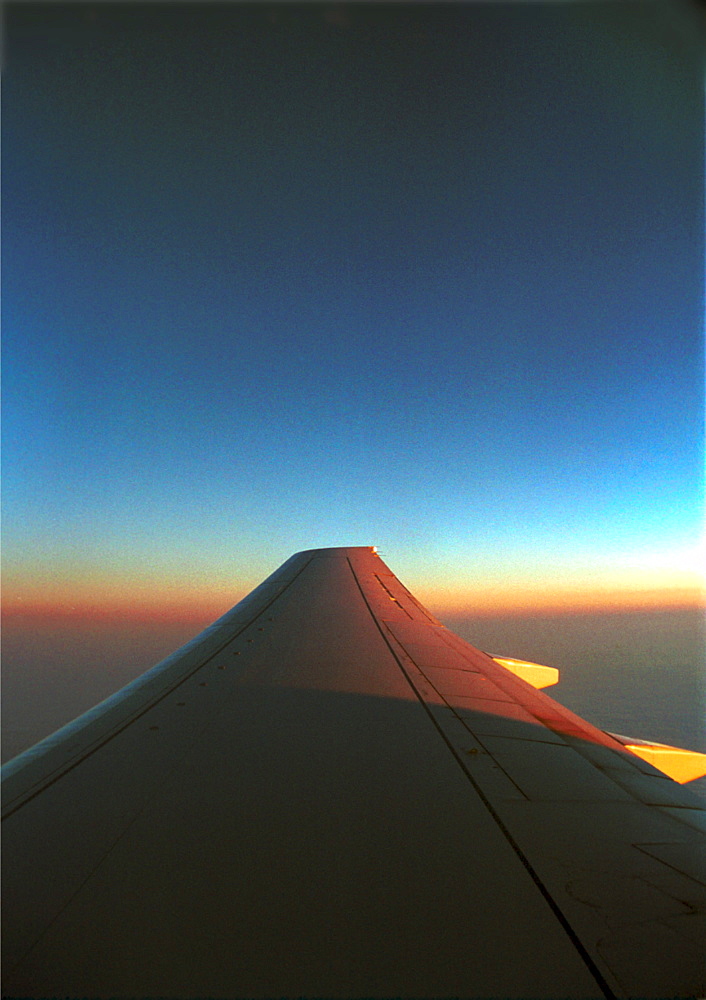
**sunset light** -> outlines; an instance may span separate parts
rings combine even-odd
[[[435,616],[475,617],[674,612],[703,607],[703,60],[696,38],[679,32],[661,5],[599,4],[342,4],[214,4],[9,4],[3,11],[3,614],[17,623],[56,620],[207,624],[238,601],[292,553],[321,546],[375,545]],[[535,654],[499,645],[509,657]]]

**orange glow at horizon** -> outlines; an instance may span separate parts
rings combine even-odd
[[[680,558],[677,552],[668,557],[621,558],[611,565],[570,563],[550,567],[530,566],[520,561],[512,568],[485,565],[480,559],[473,564],[473,572],[441,570],[441,566],[390,567],[423,605],[435,615],[490,617],[536,614],[562,614],[670,610],[696,610],[704,608],[706,593],[695,559]],[[221,567],[169,568],[124,565],[119,569],[93,564],[55,564],[6,566],[3,583],[3,616],[22,615],[36,620],[57,616],[99,620],[120,619],[192,622],[207,625],[234,606],[265,579],[277,566],[256,566],[233,573]]]
[[[663,610],[696,610],[706,607],[706,589],[702,578],[697,572],[686,570],[615,567],[600,573],[594,569],[581,573],[578,569],[544,580],[524,574],[514,581],[496,576],[480,581],[476,578],[463,587],[457,584],[452,588],[437,583],[427,587],[418,586],[414,592],[420,600],[437,614],[469,614],[487,616],[502,614],[607,612]]]
[[[232,583],[217,581],[209,585],[202,581],[195,581],[175,583],[161,579],[106,577],[99,580],[56,580],[37,583],[29,581],[6,582],[3,588],[2,617],[49,618],[53,617],[101,620],[126,619],[162,622],[178,620],[208,624],[223,614],[250,592],[261,581]]]
[[[6,582],[3,591],[2,616],[31,618],[70,617],[99,620],[119,618],[161,621],[181,620],[208,624],[227,611],[257,586],[260,580],[231,582],[217,581],[209,585],[204,580],[175,583],[166,580],[126,579],[105,577],[99,581],[68,580],[44,582],[26,581]],[[424,606],[437,616],[462,615],[489,617],[537,613],[554,614],[703,609],[705,604],[703,588],[695,585],[651,587],[619,586],[549,587],[500,585],[495,581],[484,589],[478,585],[462,588],[413,584],[411,590]]]
[[[457,594],[439,593],[418,594],[419,599],[438,616],[468,614],[486,617],[505,615],[539,613],[569,614],[595,612],[618,612],[662,610],[699,610],[706,606],[704,594],[700,588],[666,588],[642,589],[595,588],[582,590],[549,591],[515,590]]]

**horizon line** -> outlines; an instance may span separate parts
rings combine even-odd
[[[539,593],[531,591],[487,594],[471,593],[444,599],[435,599],[433,593],[423,594],[423,588],[416,587],[421,603],[438,617],[492,617],[605,613],[675,611],[704,611],[706,607],[705,595],[702,591],[690,588],[666,588],[662,590],[573,590]],[[24,618],[36,621],[57,619],[102,622],[116,621],[205,623],[204,627],[229,610],[247,595],[247,590],[227,603],[202,595],[194,600],[129,598],[88,600],[84,595],[68,595],[63,599],[12,598],[6,596],[2,603],[1,616],[5,622]]]

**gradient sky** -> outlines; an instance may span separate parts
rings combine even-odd
[[[4,548],[5,608],[226,609],[296,550],[327,545],[376,544],[395,572],[434,611],[475,607],[694,605],[699,593],[697,552],[702,532],[703,252],[703,86],[696,7],[681,4],[233,5],[6,4],[3,106]]]

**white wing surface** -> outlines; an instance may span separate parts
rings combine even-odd
[[[297,554],[199,637],[113,697],[3,768],[4,994],[25,997],[691,997],[704,993],[704,813],[697,798],[612,738],[564,708],[518,675],[533,665],[507,668],[452,634],[414,599],[371,548],[318,549]]]

